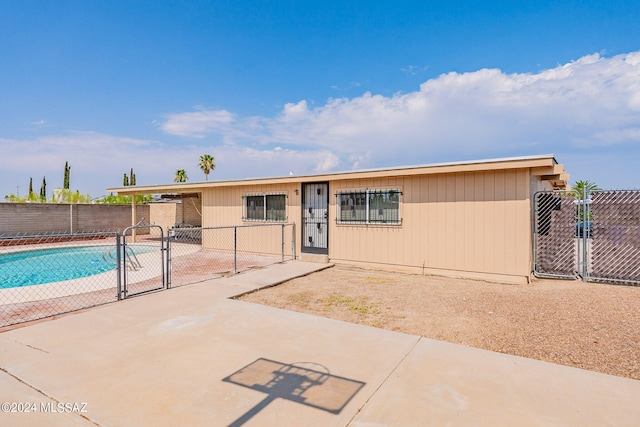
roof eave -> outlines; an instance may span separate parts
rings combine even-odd
[[[557,175],[563,172],[562,165],[558,164],[553,154],[542,155],[457,162],[440,163],[423,165],[361,170],[309,175],[262,178],[250,178],[237,180],[185,183],[145,186],[110,188],[106,190],[123,195],[192,192],[202,191],[207,188],[237,186],[281,184],[321,181],[327,181],[339,179],[358,179],[375,178],[392,175],[397,176],[408,176],[429,174],[452,173],[527,168],[537,171],[534,175]]]

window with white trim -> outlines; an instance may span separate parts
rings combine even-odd
[[[255,195],[247,195],[243,196],[243,220],[249,221],[286,222],[287,218],[286,209],[286,194],[257,194]]]
[[[351,223],[356,224],[385,224],[396,225],[401,223],[399,209],[401,192],[396,189],[386,189],[384,190],[365,190],[342,192],[337,192],[337,219],[338,223],[347,224]]]

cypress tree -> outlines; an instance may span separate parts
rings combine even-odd
[[[29,198],[30,198],[33,192],[33,181],[31,176],[30,179],[29,188],[29,192],[28,194]]]
[[[66,163],[65,161],[64,179],[63,182],[63,189],[69,189],[70,181],[70,168],[67,161]]]
[[[43,202],[46,201],[46,177],[43,177],[43,179],[40,191],[40,197]]]
[[[129,186],[129,178],[127,174],[125,173],[124,172],[123,182],[123,186]]]

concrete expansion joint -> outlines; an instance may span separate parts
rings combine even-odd
[[[49,396],[41,390],[34,386],[23,380],[19,377],[10,372],[6,369],[2,367],[0,367],[0,371],[1,371],[13,378],[17,381],[26,386],[34,390],[44,396],[48,398],[54,399],[50,396]]]
[[[229,299],[237,299],[242,297],[259,291],[265,289],[273,287],[298,278],[304,277],[323,270],[334,267],[336,264],[328,264],[309,272],[306,272],[277,281],[245,291],[241,293],[234,295],[230,296]]]
[[[366,400],[358,409],[351,418],[346,425],[349,426],[363,409],[365,407],[369,404],[370,400],[375,396],[382,387],[392,376],[398,369],[415,348],[418,344],[423,338],[421,337],[417,337],[413,344],[393,368],[389,373],[380,383],[376,389],[371,392]]]
[[[42,390],[25,381],[19,377],[10,372],[6,369],[0,366],[0,371],[3,372],[25,386],[35,391],[40,394],[44,397],[53,401],[57,404],[63,403],[57,399],[49,395]],[[79,413],[75,414],[87,421],[97,426],[101,425],[100,424],[84,415]]]
[[[30,348],[35,350],[43,352],[48,354],[50,352],[48,351],[43,349],[29,344],[24,343],[14,339],[12,339],[10,340],[16,343]]]

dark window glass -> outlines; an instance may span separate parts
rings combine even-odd
[[[266,195],[266,221],[286,221],[286,195]]]
[[[253,220],[264,220],[264,196],[246,196],[246,219]]]

